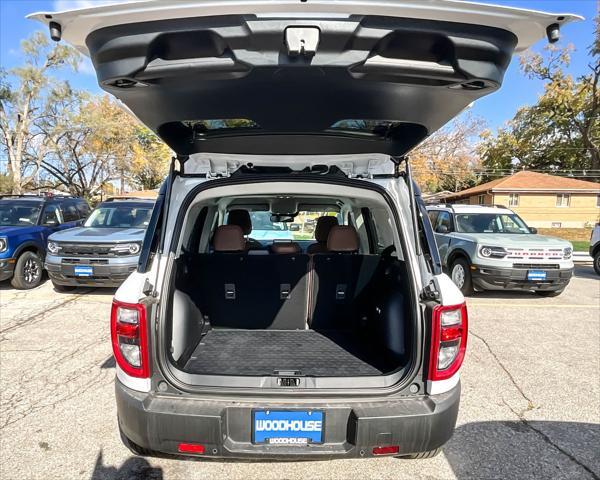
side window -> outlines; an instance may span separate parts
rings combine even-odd
[[[65,202],[62,204],[62,208],[64,220],[65,223],[70,222],[74,222],[80,219],[79,213],[74,202]]]
[[[436,225],[437,218],[439,211],[435,210],[429,210],[428,213],[431,225],[434,226]]]
[[[90,209],[87,203],[83,201],[77,203],[77,209],[79,213],[79,218],[81,219],[85,219],[89,216],[90,210]]]
[[[440,211],[437,220],[435,227],[435,232],[443,234],[444,233],[448,233],[452,231],[452,225],[450,213],[446,211]]]
[[[47,226],[57,226],[63,223],[61,214],[60,210],[56,204],[50,204],[45,206],[44,211],[42,217],[42,225]]]

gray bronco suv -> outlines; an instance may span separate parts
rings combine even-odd
[[[500,206],[456,205],[427,206],[428,212],[434,231],[442,263],[452,279],[465,295],[477,290],[524,290],[547,296],[559,295],[566,287],[573,273],[572,246],[568,241],[553,237],[538,235],[535,228],[527,226],[521,218],[509,209]]]
[[[83,226],[55,233],[48,238],[45,266],[56,290],[61,291],[70,289],[77,286],[90,286],[113,287],[119,286],[136,268],[142,244],[154,204],[154,200],[132,199],[110,199],[97,206],[87,219]]]

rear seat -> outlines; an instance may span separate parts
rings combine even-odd
[[[312,278],[312,294],[310,318],[310,328],[317,330],[346,330],[354,327],[352,322],[360,316],[362,300],[368,295],[367,287],[373,278],[380,262],[380,255],[359,255],[359,240],[356,230],[351,226],[333,226],[328,236],[327,247],[328,252],[313,255]]]
[[[197,291],[193,297],[200,298],[200,308],[203,314],[207,316],[212,327],[252,329],[278,329],[289,330],[306,328],[307,310],[308,270],[309,255],[294,254],[258,256],[248,255],[242,229],[236,225],[226,225],[216,228],[213,240],[213,253],[201,254],[194,257],[192,266],[196,281],[192,288]]]
[[[352,322],[360,313],[361,299],[369,294],[366,290],[376,271],[380,259],[378,255],[358,255],[359,241],[355,228],[348,226],[334,226],[329,235],[327,247],[330,252],[312,255],[297,253],[300,247],[292,242],[279,242],[272,254],[257,256],[248,254],[242,228],[236,225],[225,225],[217,228],[213,238],[213,253],[196,255],[190,261],[190,270],[195,281],[190,285],[183,285],[179,288],[188,292],[191,297],[199,300],[198,306],[214,328],[297,330],[306,328],[309,319],[311,328],[317,330],[341,330],[353,328]]]

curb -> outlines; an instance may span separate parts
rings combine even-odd
[[[588,263],[593,263],[593,259],[592,258],[588,253],[582,252],[574,252],[573,255],[573,262],[578,264],[583,263],[587,264]]]

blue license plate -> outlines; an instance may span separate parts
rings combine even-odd
[[[275,445],[304,445],[312,443],[323,443],[324,412],[320,411],[286,411],[258,410],[253,412],[253,437],[252,439],[253,443],[263,443]]]
[[[89,266],[75,266],[74,268],[74,272],[75,276],[88,277],[92,276],[93,274],[93,267]]]
[[[527,274],[527,279],[531,281],[542,281],[546,280],[547,274],[547,272],[542,270],[529,270]]]

